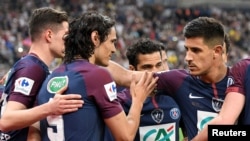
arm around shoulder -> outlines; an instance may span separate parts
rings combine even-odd
[[[110,73],[112,77],[117,84],[121,86],[128,87],[129,87],[131,82],[132,76],[132,74],[135,74],[136,76],[136,81],[140,81],[139,80],[141,77],[143,73],[138,71],[132,71],[127,69],[123,67],[119,64],[111,60],[110,59],[109,64],[107,67],[105,67]]]

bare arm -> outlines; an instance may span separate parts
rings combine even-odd
[[[245,97],[244,95],[239,93],[231,92],[232,93],[228,93],[225,99],[221,110],[218,116],[216,117],[207,124],[217,124],[222,125],[228,124],[231,125],[235,124],[236,120],[237,120],[239,115],[243,108],[245,101]],[[208,139],[208,126],[206,125],[198,135],[191,140],[193,141],[207,141]]]
[[[0,130],[3,131],[7,131],[14,130],[26,127],[31,125],[36,122],[41,120],[49,115],[60,115],[65,113],[72,112],[78,110],[79,107],[82,107],[83,101],[81,100],[81,96],[77,94],[70,94],[66,95],[56,94],[54,98],[50,102],[28,109],[22,104],[18,102],[12,101],[8,101],[6,109],[3,114],[0,120]],[[61,93],[63,92],[58,92]]]
[[[137,75],[135,77],[136,83],[140,79],[143,73],[138,71],[134,71],[128,70],[127,69],[123,67],[119,64],[111,60],[110,59],[108,67],[105,68],[109,71],[113,78],[116,83],[121,86],[129,87],[131,82],[132,77],[132,73],[133,74]]]
[[[146,73],[146,77],[142,77],[138,83],[135,83],[135,79],[134,77],[130,87],[130,90],[132,98],[132,104],[129,112],[127,116],[126,116],[124,112],[122,112],[115,116],[108,119],[105,119],[105,122],[110,129],[115,139],[120,141],[125,140],[134,140],[135,135],[137,132],[140,120],[140,116],[141,110],[143,106],[143,103],[148,95],[152,92],[156,85],[155,84],[158,78],[154,78],[152,77],[152,73]]]

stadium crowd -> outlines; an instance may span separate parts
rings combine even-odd
[[[167,49],[168,61],[170,68],[185,68],[184,56],[185,50],[183,46],[184,41],[182,33],[182,30],[185,24],[192,19],[201,16],[206,16],[213,17],[220,20],[225,26],[225,28],[231,40],[231,50],[229,54],[228,65],[232,65],[239,60],[246,57],[250,51],[248,47],[250,35],[250,12],[245,9],[236,9],[232,10],[216,7],[205,6],[197,8],[197,7],[182,8],[173,6],[168,6],[160,4],[152,4],[153,1],[145,0],[146,1],[140,0],[135,1],[131,0],[62,0],[49,0],[45,1],[41,0],[32,1],[28,0],[13,0],[7,1],[1,0],[0,3],[0,76],[6,73],[13,63],[27,52],[31,41],[30,41],[28,33],[28,19],[33,9],[38,7],[49,6],[58,9],[65,10],[71,17],[75,17],[88,10],[96,10],[102,13],[105,13],[116,18],[118,36],[117,51],[112,59],[126,67],[129,65],[125,56],[126,48],[141,37],[148,37],[151,39],[160,41],[166,45]],[[52,68],[56,66],[60,60],[58,60],[50,67]]]

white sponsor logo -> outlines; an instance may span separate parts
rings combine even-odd
[[[212,120],[212,119],[218,115],[218,113],[203,111],[198,110],[197,113],[197,120],[198,118],[197,123],[198,132],[202,130],[208,122]]]
[[[35,81],[31,79],[26,77],[22,77],[18,78],[15,82],[15,85],[14,92],[19,92],[25,95],[29,95],[33,86],[34,82]]]
[[[104,87],[110,101],[114,101],[112,100],[117,99],[117,93],[116,86],[115,82],[110,82],[112,83],[105,84]]]

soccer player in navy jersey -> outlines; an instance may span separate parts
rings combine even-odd
[[[41,85],[49,73],[48,67],[56,57],[64,57],[64,37],[68,31],[68,18],[67,13],[44,7],[34,10],[30,19],[29,26],[32,43],[28,54],[15,63],[7,77],[3,94],[1,98],[1,107],[0,130],[1,130],[0,137],[0,141],[26,141],[29,130],[29,126],[49,115],[60,115],[64,113],[75,111],[82,106],[83,101],[81,100],[81,96],[76,94],[68,95],[57,95],[48,103],[34,107],[36,103],[36,98]]]
[[[230,70],[225,63],[226,61],[223,57],[223,46],[225,38],[225,34],[223,25],[220,22],[213,18],[205,17],[200,17],[188,22],[184,29],[185,45],[186,51],[185,60],[187,63],[188,70],[173,70],[156,74],[159,78],[157,85],[158,91],[165,91],[173,97],[179,105],[182,115],[182,117],[189,141],[204,127],[204,125],[217,115],[221,108],[225,95],[226,88],[230,85],[232,81],[228,76]],[[128,86],[131,78],[131,72],[122,67],[118,64],[114,62],[110,62],[107,68],[111,73],[114,79],[119,85]],[[140,72],[136,72],[138,78],[140,78]]]
[[[233,66],[231,70],[229,77],[231,77],[234,83],[227,88],[226,93],[226,97],[220,112],[218,116],[208,123],[213,125],[217,124],[224,125],[233,125],[237,123],[239,125],[249,125],[250,123],[250,114],[249,110],[250,106],[249,103],[250,89],[249,84],[250,86],[250,58],[246,58],[241,60],[235,64]],[[191,141],[207,141],[208,139],[208,130],[207,126]]]
[[[141,116],[140,125],[135,138],[134,141],[138,141],[142,140],[146,141],[151,140],[164,140],[179,141],[179,123],[181,114],[179,108],[179,107],[172,97],[163,94],[159,94],[156,90],[152,93],[151,93],[144,103],[143,108],[141,112]],[[157,72],[162,71],[169,70],[165,48],[163,44],[156,41],[153,41],[147,38],[141,38],[133,45],[128,47],[127,50],[126,55],[128,59],[129,63],[129,69],[137,71],[146,71]],[[123,106],[125,113],[128,113],[131,105],[132,101],[128,88],[119,93],[118,97]],[[112,135],[107,134],[105,140],[112,141]]]
[[[100,141],[104,139],[104,130],[105,124],[108,126],[115,139],[120,141],[125,140],[133,140],[139,125],[140,117],[140,113],[143,103],[148,95],[152,92],[156,85],[157,78],[153,78],[153,73],[145,72],[143,77],[136,84],[132,82],[130,86],[132,100],[132,104],[127,116],[117,98],[116,85],[108,71],[101,66],[107,66],[112,55],[116,51],[115,44],[117,40],[115,25],[115,21],[109,17],[93,11],[90,11],[82,14],[79,18],[73,19],[69,26],[69,33],[65,39],[65,52],[64,63],[52,72],[50,76],[45,81],[38,96],[38,102],[41,104],[48,102],[60,86],[65,84],[69,86],[65,93],[77,93],[81,94],[84,100],[84,106],[76,112],[59,116],[49,116],[45,119],[41,121],[41,136],[43,141],[57,140],[64,141]]]

